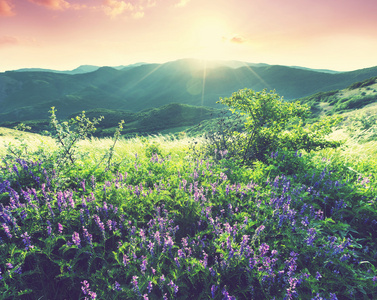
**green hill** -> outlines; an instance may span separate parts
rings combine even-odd
[[[79,111],[100,108],[114,110],[120,109],[135,112],[150,108],[156,108],[173,103],[179,103],[197,106],[218,107],[216,103],[220,97],[228,97],[235,91],[245,88],[260,90],[264,88],[274,89],[287,100],[305,97],[318,92],[344,88],[357,81],[361,81],[377,75],[377,67],[349,72],[336,73],[320,72],[315,70],[293,67],[262,65],[246,65],[242,67],[234,63],[226,65],[209,64],[207,68],[201,60],[180,60],[161,64],[145,64],[119,69],[103,67],[93,72],[78,74],[62,74],[51,72],[22,72],[10,71],[0,74],[0,104],[2,108],[0,115],[1,121],[22,121],[48,118],[48,111],[52,105],[58,109],[58,118],[65,118]]]
[[[172,103],[161,107],[148,109],[137,113],[123,110],[98,109],[92,109],[85,112],[86,116],[91,119],[103,116],[104,118],[97,127],[95,136],[100,137],[113,135],[120,121],[124,120],[122,135],[140,135],[153,134],[165,131],[174,132],[177,128],[177,131],[181,131],[186,128],[196,125],[204,120],[209,120],[218,116],[218,110],[207,107],[199,107],[182,104]],[[31,128],[30,132],[41,133],[50,130],[49,119],[39,119],[37,120],[29,120],[22,122]],[[15,127],[20,122],[14,121],[0,122],[0,126],[11,128]],[[78,114],[73,114],[68,117],[73,118]]]
[[[377,102],[377,77],[372,77],[360,82],[356,82],[344,89],[325,92],[320,92],[310,96],[299,99],[301,103],[308,104],[311,108],[311,109],[314,118],[324,114],[329,115],[336,113],[342,113],[357,109],[360,109],[370,104]]]

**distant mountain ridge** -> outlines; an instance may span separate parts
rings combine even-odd
[[[79,74],[93,72],[104,66],[82,65],[72,70],[65,70],[65,71],[49,69],[37,68],[24,68],[11,71],[22,72],[50,72],[62,74],[72,74],[70,75]],[[216,60],[206,61],[207,67],[212,68],[217,67],[224,66],[236,69],[245,66],[256,67],[271,66],[270,64],[262,63],[252,63],[240,61],[233,60],[227,61]],[[304,67],[296,66],[288,66],[294,68],[334,74],[335,73],[341,73],[338,71],[331,70],[325,69],[316,69]],[[147,63],[143,62],[134,63],[134,64],[115,66],[108,66],[110,67],[119,70],[129,69],[135,67],[140,66]],[[182,59],[185,60],[189,60],[193,62],[196,59]]]
[[[21,72],[17,71],[8,71],[0,74],[0,121],[22,121],[48,118],[48,111],[53,105],[58,109],[58,118],[65,118],[80,111],[100,108],[114,110],[120,109],[135,112],[150,108],[156,108],[173,103],[219,108],[217,102],[220,97],[227,97],[239,89],[250,88],[255,90],[274,89],[287,100],[301,98],[319,92],[344,88],[357,81],[361,81],[377,75],[377,67],[347,72],[328,73],[294,67],[259,64],[248,64],[238,67],[244,63],[231,61],[226,64],[217,62],[205,62],[200,60],[184,59],[161,64],[152,64],[142,63],[137,66],[130,66],[119,69],[108,67],[103,67],[91,72],[74,74],[34,71]],[[94,66],[88,66],[87,70]]]
[[[100,68],[102,68],[100,66],[88,65],[82,65],[72,70],[68,70],[64,71],[48,69],[38,68],[25,68],[14,70],[16,72],[48,72],[62,74],[68,74],[72,75],[79,74],[87,73],[96,71]],[[134,67],[139,66],[146,63],[137,63],[129,65],[112,66],[111,68],[118,69],[116,70],[126,69]]]

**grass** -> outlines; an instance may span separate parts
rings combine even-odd
[[[377,171],[376,140],[359,144],[344,128],[333,135],[347,141],[341,148],[307,152],[290,152],[281,150],[268,156],[265,163],[258,161],[249,166],[242,166],[226,154],[219,161],[208,157],[192,157],[190,148],[193,143],[201,143],[200,139],[170,136],[139,137],[117,141],[110,161],[109,150],[115,142],[110,138],[84,140],[78,143],[73,162],[57,168],[59,145],[51,138],[4,129],[0,130],[0,155],[2,159],[0,172],[0,298],[5,299],[233,299],[375,299],[377,276],[377,193],[374,189]],[[10,150],[2,142],[15,145]]]

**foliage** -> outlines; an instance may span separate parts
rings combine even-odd
[[[365,142],[373,140],[376,140],[377,136],[377,116],[373,114],[367,113],[362,114],[356,114],[350,117],[347,121],[348,124],[346,128],[351,137],[356,139],[361,142]]]
[[[372,299],[376,297],[375,286],[377,280],[376,241],[376,191],[372,189],[376,182],[375,176],[356,175],[345,166],[344,161],[334,159],[323,152],[299,152],[283,151],[275,152],[264,162],[256,161],[253,169],[242,167],[225,153],[221,159],[190,159],[173,152],[168,156],[150,154],[153,149],[160,151],[165,146],[144,138],[139,142],[146,146],[145,153],[131,154],[121,160],[117,170],[109,169],[105,178],[98,172],[88,180],[78,177],[75,187],[56,188],[53,181],[47,179],[43,170],[45,162],[26,160],[7,161],[7,167],[1,169],[0,260],[2,298],[35,299],[43,297],[51,299],[83,299],[87,297],[102,299],[163,299],[186,299],[190,297],[198,299],[317,299]],[[96,165],[86,160],[85,168],[89,170]],[[74,168],[83,157],[78,155]]]
[[[122,134],[127,136],[134,135],[146,135],[155,134],[162,131],[167,130],[173,131],[176,127],[188,127],[193,126],[204,120],[208,120],[212,119],[217,110],[207,107],[200,107],[175,103],[174,103],[157,108],[145,110],[137,113],[123,110],[95,109],[85,111],[86,118],[91,120],[100,119],[102,120],[96,124],[96,130],[90,134],[97,137],[105,137],[114,135],[121,120],[124,120]],[[46,131],[51,131],[48,120],[28,120],[23,122],[28,128],[28,131],[46,135]],[[5,122],[1,122],[0,126],[11,128],[17,126],[18,122],[14,121],[12,122],[9,121]],[[68,116],[68,122],[81,114],[76,114]]]
[[[243,117],[244,125],[244,130],[230,119],[231,121],[220,120],[218,131],[208,133],[204,151],[211,154],[215,153],[220,153],[225,150],[229,153],[231,157],[238,159],[243,163],[251,163],[256,160],[265,161],[266,155],[279,149],[295,150],[304,149],[308,151],[329,146],[334,147],[340,143],[327,141],[324,137],[332,131],[332,126],[340,122],[340,118],[329,118],[323,119],[314,124],[303,126],[303,121],[309,114],[309,110],[307,106],[303,106],[296,102],[286,102],[277,94],[273,91],[268,92],[265,90],[258,92],[248,89],[244,89],[232,94],[231,98],[220,98],[220,103],[229,106],[232,112]]]
[[[375,299],[377,279],[377,189],[377,163],[376,152],[370,152],[364,161],[358,150],[350,160],[341,149],[317,149],[325,140],[319,139],[330,132],[331,125],[338,121],[328,119],[304,128],[297,121],[268,122],[266,127],[254,130],[262,116],[283,117],[273,106],[248,119],[248,107],[239,98],[238,108],[247,114],[225,114],[219,121],[224,133],[241,132],[243,127],[263,136],[270,137],[264,130],[271,129],[271,135],[281,138],[280,147],[259,160],[252,161],[252,167],[241,164],[242,156],[233,156],[239,148],[222,149],[213,157],[194,157],[187,147],[166,147],[172,138],[138,138],[131,141],[133,148],[115,147],[119,140],[122,123],[113,139],[106,140],[110,147],[104,145],[105,140],[79,140],[94,130],[94,124],[84,114],[66,124],[60,124],[52,112],[52,123],[57,132],[57,149],[43,147],[33,152],[25,140],[4,157],[0,166],[0,298],[9,299],[280,299]],[[289,109],[273,94],[260,93],[281,109]],[[290,111],[292,116],[306,111],[303,107],[293,107]],[[61,158],[61,163],[51,164],[51,157]],[[288,135],[304,137],[308,134],[307,140],[296,140]],[[278,134],[274,126],[286,129]],[[71,133],[73,140],[66,137],[67,132]],[[303,150],[292,151],[295,145]],[[63,175],[67,181],[61,185]]]
[[[81,115],[77,116],[74,120],[73,118],[68,121],[64,122],[60,124],[57,120],[54,107],[52,107],[50,112],[51,114],[50,119],[50,123],[54,131],[54,135],[59,145],[59,152],[55,155],[57,155],[56,160],[57,167],[59,170],[61,166],[67,163],[74,164],[77,158],[77,143],[78,141],[86,138],[96,130],[96,126],[103,118],[101,117],[97,119],[95,117],[92,121],[85,116],[84,110]],[[73,129],[69,128],[73,125]]]
[[[356,89],[358,88],[367,87],[375,83],[376,83],[377,77],[373,77],[371,78],[370,78],[360,82],[356,82],[352,84],[347,88],[350,90]]]

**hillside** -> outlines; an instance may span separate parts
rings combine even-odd
[[[294,67],[259,65],[238,67],[233,63],[235,67],[210,65],[206,67],[202,61],[190,60],[179,60],[162,64],[147,64],[118,70],[110,67],[103,67],[93,72],[78,74],[62,74],[50,72],[22,72],[10,71],[0,74],[0,104],[2,108],[0,115],[1,121],[20,121],[42,119],[48,118],[48,111],[53,105],[58,109],[58,118],[65,118],[76,112],[100,108],[107,109],[117,109],[135,112],[150,108],[156,108],[173,102],[198,106],[219,107],[216,103],[220,97],[230,96],[233,92],[246,87],[256,90],[262,90],[263,88],[274,89],[287,100],[299,98],[311,95],[317,92],[344,88],[351,84],[377,75],[377,67],[334,74],[312,70],[300,69]]]
[[[98,125],[94,135],[98,137],[109,136],[113,135],[120,121],[124,120],[122,135],[139,135],[154,134],[165,131],[171,132],[180,131],[198,124],[204,120],[210,120],[218,115],[219,110],[207,107],[199,107],[182,104],[172,103],[161,107],[148,109],[137,113],[123,110],[92,109],[85,112],[86,116],[91,119],[103,116],[104,118]],[[44,133],[50,130],[49,119],[40,119],[38,120],[31,120],[22,122],[26,125],[30,127],[30,131],[36,133]],[[20,122],[14,121],[8,121],[4,122],[0,122],[0,126],[13,128]],[[73,118],[78,114],[72,114],[68,118]]]
[[[373,77],[362,81],[356,82],[344,89],[328,91],[329,92],[320,92],[310,96],[299,99],[301,103],[308,104],[311,108],[313,117],[317,117],[321,115],[331,115],[335,113],[343,113],[362,108],[377,102],[377,77]]]

